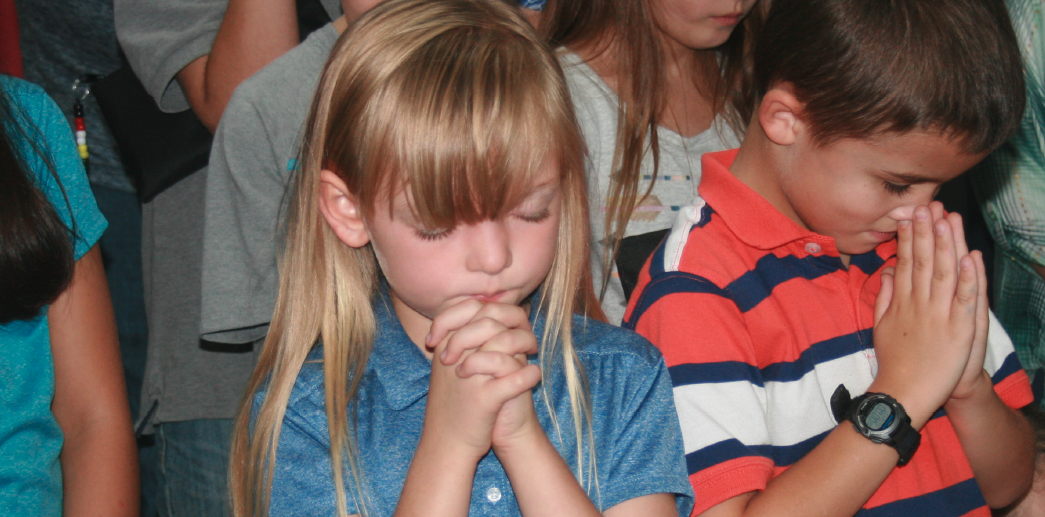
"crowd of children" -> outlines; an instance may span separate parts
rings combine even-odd
[[[1041,109],[1039,66],[1010,16],[1031,16],[1001,0],[405,0],[149,2],[117,0],[114,25],[130,65],[163,110],[191,110],[214,136],[208,165],[144,203],[143,242],[150,353],[135,428],[156,435],[155,493],[142,492],[142,506],[161,515],[481,515],[734,516],[1035,515],[1045,497],[1036,463],[1043,430],[1031,381],[1011,340],[989,305],[989,265],[967,242],[963,218],[934,199],[942,185],[987,159],[1035,163],[1013,150]],[[0,182],[27,202],[0,203],[0,345],[5,348],[0,396],[0,514],[139,514],[131,424],[119,373],[116,335],[96,244],[105,226],[57,109],[30,84],[6,76],[0,83]],[[294,27],[313,16],[330,23]]]

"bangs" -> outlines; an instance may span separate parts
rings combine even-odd
[[[550,159],[556,161],[556,181],[578,164],[560,163],[559,158],[575,154],[576,127],[568,114],[561,111],[566,93],[555,79],[555,65],[540,57],[532,42],[509,32],[463,28],[447,31],[415,49],[389,75],[380,90],[376,91],[361,120],[370,121],[364,155],[371,158],[360,164],[359,176],[369,178],[356,186],[364,192],[362,200],[392,199],[402,190],[408,191],[412,210],[419,222],[430,228],[446,228],[500,218],[519,205],[532,190]],[[374,206],[363,206],[371,213]]]

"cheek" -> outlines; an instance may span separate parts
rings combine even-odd
[[[549,272],[557,250],[558,229],[560,222],[558,216],[554,215],[540,225],[535,225],[528,223],[521,223],[530,227],[521,227],[517,234],[522,237],[518,242],[515,253],[521,256],[521,263],[527,264],[525,273],[528,282],[542,282]]]

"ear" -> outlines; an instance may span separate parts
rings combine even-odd
[[[342,242],[351,247],[358,248],[369,243],[370,238],[360,209],[354,196],[349,192],[345,183],[337,174],[329,170],[322,170],[320,174],[319,197],[319,209],[327,223]]]
[[[767,138],[775,144],[785,146],[792,145],[796,140],[798,135],[805,129],[805,125],[801,118],[802,111],[805,106],[794,96],[793,89],[789,83],[782,83],[773,87],[764,95],[758,108],[758,119],[762,129]]]

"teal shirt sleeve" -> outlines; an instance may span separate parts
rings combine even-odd
[[[98,241],[107,226],[107,222],[99,211],[88,181],[70,126],[56,103],[38,86],[21,80],[4,76],[0,82],[15,105],[20,106],[29,123],[36,127],[26,127],[26,133],[32,138],[36,135],[35,142],[39,151],[49,155],[61,184],[57,183],[42,158],[27,141],[16,143],[29,169],[35,173],[38,187],[43,191],[64,223],[75,230],[74,256],[77,261]]]

